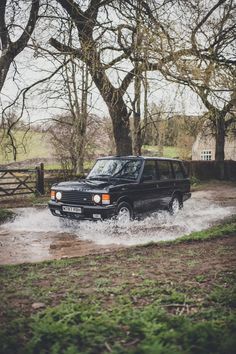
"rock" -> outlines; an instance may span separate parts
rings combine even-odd
[[[39,303],[41,302],[37,303],[33,303],[32,305],[32,308],[35,310],[43,308],[44,308],[47,306],[43,303]]]

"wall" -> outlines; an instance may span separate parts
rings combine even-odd
[[[201,160],[201,152],[204,150],[211,150],[212,152],[212,160],[216,159],[215,158],[215,140],[213,137],[209,136],[205,136],[205,137],[200,134],[199,134],[196,139],[192,147],[192,160]],[[225,145],[225,159],[228,160],[235,160],[236,162],[236,138],[235,134],[233,134],[226,138]]]
[[[184,163],[187,171],[190,177],[195,177],[201,180],[219,179],[223,179],[221,177],[221,168],[225,169],[224,170],[224,180],[229,180],[236,181],[236,161],[230,160],[226,160],[222,162],[214,161],[203,161],[199,160],[201,161],[185,161]]]

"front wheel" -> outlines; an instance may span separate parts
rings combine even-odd
[[[131,206],[131,205],[126,202],[121,202],[118,206],[117,211],[117,215],[116,217],[118,221],[127,222],[133,219],[133,210]]]
[[[174,196],[171,201],[169,207],[169,212],[173,215],[177,214],[179,211],[183,206],[181,202],[179,197],[175,196]]]

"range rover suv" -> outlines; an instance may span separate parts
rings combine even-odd
[[[182,161],[174,159],[128,156],[112,156],[98,159],[88,176],[83,180],[64,182],[53,185],[51,191],[51,199],[49,203],[49,209],[53,215],[66,218],[95,220],[115,217],[122,220],[128,219],[132,219],[140,214],[156,211],[162,209],[167,209],[173,214],[183,207],[183,202],[190,198],[190,181],[186,174]]]

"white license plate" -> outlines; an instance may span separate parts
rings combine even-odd
[[[82,209],[79,207],[78,207],[62,206],[62,210],[66,212],[77,213],[82,213]]]

